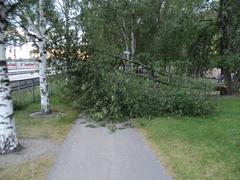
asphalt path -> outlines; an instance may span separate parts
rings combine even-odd
[[[118,130],[111,134],[108,129],[104,127],[91,128],[81,123],[84,120],[78,120],[64,142],[61,146],[57,154],[56,160],[49,173],[47,179],[50,180],[167,180],[171,179],[164,168],[150,149],[144,142],[142,136],[132,128],[122,130]]]

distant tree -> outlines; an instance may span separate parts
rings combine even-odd
[[[158,66],[165,72],[167,66],[173,66],[174,62],[182,61],[184,63],[188,63],[190,58],[188,52],[191,47],[198,38],[200,33],[206,30],[207,23],[201,21],[209,10],[204,7],[204,0],[179,1],[175,0],[136,0],[132,1],[128,0],[118,1],[119,0],[97,1],[82,0],[82,13],[83,37],[87,40],[88,44],[97,47],[104,49],[110,49],[118,53],[122,53],[129,50],[131,58],[136,58],[145,63],[155,68]],[[195,61],[200,61],[204,57],[194,56]],[[202,54],[202,53],[196,51],[201,48],[195,48],[195,53]],[[206,66],[210,63],[200,63],[204,66]],[[205,56],[206,61],[209,60],[208,56]]]
[[[51,59],[50,57],[52,63],[58,70],[62,70],[62,75],[64,75],[67,83],[69,77],[69,73],[73,70],[76,65],[77,60],[81,50],[80,48],[81,44],[81,25],[78,19],[81,13],[80,8],[80,0],[66,0],[61,2],[57,1],[54,8],[56,16],[56,20],[53,22],[52,27],[53,25],[52,31],[49,32],[49,39],[48,46],[51,53]]]

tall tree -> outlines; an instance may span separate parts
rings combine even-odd
[[[40,36],[38,37],[39,41],[39,58],[40,56],[39,65],[40,84],[41,100],[41,109],[42,113],[50,113],[49,96],[48,91],[47,72],[47,51],[46,47],[47,45],[46,38],[47,28],[46,19],[44,11],[45,5],[45,0],[39,0],[39,26],[40,24],[39,28]]]
[[[0,0],[0,154],[5,154],[14,151],[18,146],[19,145],[18,140],[16,136],[15,128],[13,114],[13,108],[11,94],[10,84],[9,79],[7,74],[8,72],[6,58],[5,54],[6,46],[6,41],[7,41],[5,33],[8,21],[8,17],[10,13],[14,10],[17,4],[12,4],[4,0]]]
[[[240,6],[240,1],[236,0],[219,0],[219,11],[218,9],[219,14],[218,18],[219,32],[220,39],[219,41],[219,45],[220,65],[222,69],[224,76],[224,80],[226,87],[227,85],[228,94],[231,95],[231,94],[239,91],[240,69],[240,48],[239,50],[240,44],[240,14],[239,10]]]
[[[50,108],[49,99],[47,75],[47,42],[48,40],[47,35],[47,30],[48,32],[47,26],[46,13],[47,7],[50,3],[50,1],[44,0],[39,0],[37,5],[30,0],[31,1],[25,1],[22,6],[19,10],[20,14],[21,22],[21,26],[22,28],[26,33],[34,42],[38,47],[39,51],[39,70],[40,84],[41,106],[41,113],[46,114],[50,113],[51,112]]]
[[[55,12],[56,10],[57,19],[53,24],[54,28],[53,29],[49,34],[51,40],[49,44],[50,49],[53,49],[53,55],[54,55],[52,59],[59,60],[61,60],[61,62],[64,67],[65,68],[61,68],[62,72],[62,73],[66,75],[66,80],[70,78],[68,75],[73,68],[74,70],[74,63],[76,60],[76,56],[74,56],[79,49],[76,50],[76,44],[80,45],[80,36],[81,38],[80,31],[80,23],[76,20],[79,18],[80,12],[79,1],[77,0],[66,0],[64,1],[56,1],[55,6],[56,4]]]

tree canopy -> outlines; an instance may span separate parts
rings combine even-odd
[[[45,0],[44,11],[44,20],[39,18],[39,5],[35,1],[27,0],[22,0],[15,14],[18,18],[12,19],[13,28],[22,28],[26,34],[21,36],[23,40],[36,42],[40,40],[36,29],[41,29],[43,20],[45,25],[46,52],[50,63],[64,75],[67,95],[72,103],[80,106],[84,103],[85,109],[98,109],[94,111],[109,114],[116,112],[126,113],[130,116],[142,112],[141,107],[137,113],[133,110],[134,104],[141,104],[131,100],[135,93],[142,96],[151,92],[154,97],[167,96],[175,97],[175,94],[188,98],[193,102],[197,102],[202,105],[195,104],[196,109],[200,106],[205,113],[203,102],[207,96],[206,89],[208,85],[203,85],[200,78],[205,76],[208,70],[219,68],[224,76],[224,81],[228,94],[239,92],[240,68],[239,63],[240,23],[239,0],[113,0]],[[163,104],[167,109],[157,109],[156,111],[170,112],[175,111],[195,114],[202,114],[194,110],[190,113],[186,111],[188,106],[175,106],[178,101],[169,100],[172,104]],[[135,91],[135,88],[142,89],[136,84],[145,84],[146,88],[142,92]],[[194,98],[199,98],[199,94],[203,95],[201,103]],[[122,89],[122,86],[126,86],[127,82],[135,84]],[[155,98],[146,95],[146,97],[149,101]],[[158,99],[158,103],[166,101]],[[137,75],[136,79],[130,75]],[[110,111],[109,104],[113,107]],[[143,80],[137,80],[141,76]],[[125,100],[125,104],[119,103]],[[179,95],[178,92],[184,93]],[[142,104],[142,108],[146,105]]]

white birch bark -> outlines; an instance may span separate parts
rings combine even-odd
[[[47,39],[46,34],[47,30],[46,25],[47,27],[47,23],[44,11],[45,5],[45,0],[39,0],[39,6],[38,13],[39,17],[38,18],[39,22],[37,27],[36,25],[28,14],[29,13],[25,10],[21,10],[28,23],[34,33],[34,34],[31,33],[26,30],[28,34],[29,34],[39,41],[35,43],[38,44],[39,50],[39,68],[40,86],[41,108],[41,114],[46,114],[51,113],[49,101],[48,85],[47,76],[46,71],[47,73],[47,55],[46,57],[47,51],[46,52],[47,43]]]
[[[136,45],[135,35],[134,32],[131,32],[131,59],[133,59],[135,55]]]
[[[39,17],[38,18],[39,22],[37,24],[40,26],[36,26],[33,22],[31,18],[26,11],[22,11],[29,25],[34,33],[34,35],[28,32],[26,33],[30,34],[35,37],[39,41],[35,43],[37,43],[39,47],[39,68],[40,86],[41,108],[41,114],[46,114],[51,113],[49,101],[48,85],[47,76],[46,71],[47,73],[47,59],[46,54],[47,54],[46,50],[47,44],[47,39],[46,34],[47,30],[46,28],[47,24],[45,15],[44,11],[45,5],[45,0],[39,0],[39,6],[38,13]]]
[[[44,39],[43,41],[39,42],[39,51],[40,55],[39,68],[40,86],[41,104],[41,112],[44,114],[50,113],[49,98],[48,89],[48,85],[46,72],[47,68],[46,48],[46,42]]]
[[[5,154],[14,151],[17,146],[18,146],[18,141],[16,137],[15,127],[13,115],[13,108],[11,96],[11,92],[9,79],[7,73],[8,72],[5,53],[6,45],[6,38],[4,32],[4,22],[6,19],[6,14],[4,14],[4,6],[0,6],[1,12],[0,16],[0,20],[4,20],[0,22],[0,154]],[[1,4],[4,4],[4,1],[0,1]],[[6,8],[5,11],[6,13]]]
[[[122,20],[123,25],[122,32],[123,37],[125,44],[125,51],[128,52],[129,52],[128,42],[128,38],[126,24],[124,20]],[[127,58],[126,56],[125,58],[129,59],[129,57]]]
[[[39,67],[40,85],[41,104],[41,112],[44,114],[50,113],[49,99],[48,88],[48,84],[47,77],[46,73],[47,69],[46,44],[46,36],[45,38],[46,32],[46,20],[44,11],[45,1],[46,0],[39,0],[39,13],[40,25],[39,30],[41,34],[41,37],[39,37],[39,58],[40,56]]]
[[[126,25],[125,21],[122,19],[122,21],[123,27],[121,28],[124,42],[125,44],[125,51],[123,53],[123,58],[129,60],[130,60],[130,55],[128,43],[128,37]],[[124,62],[124,66],[123,69],[124,71],[128,71],[129,69],[129,62]]]

